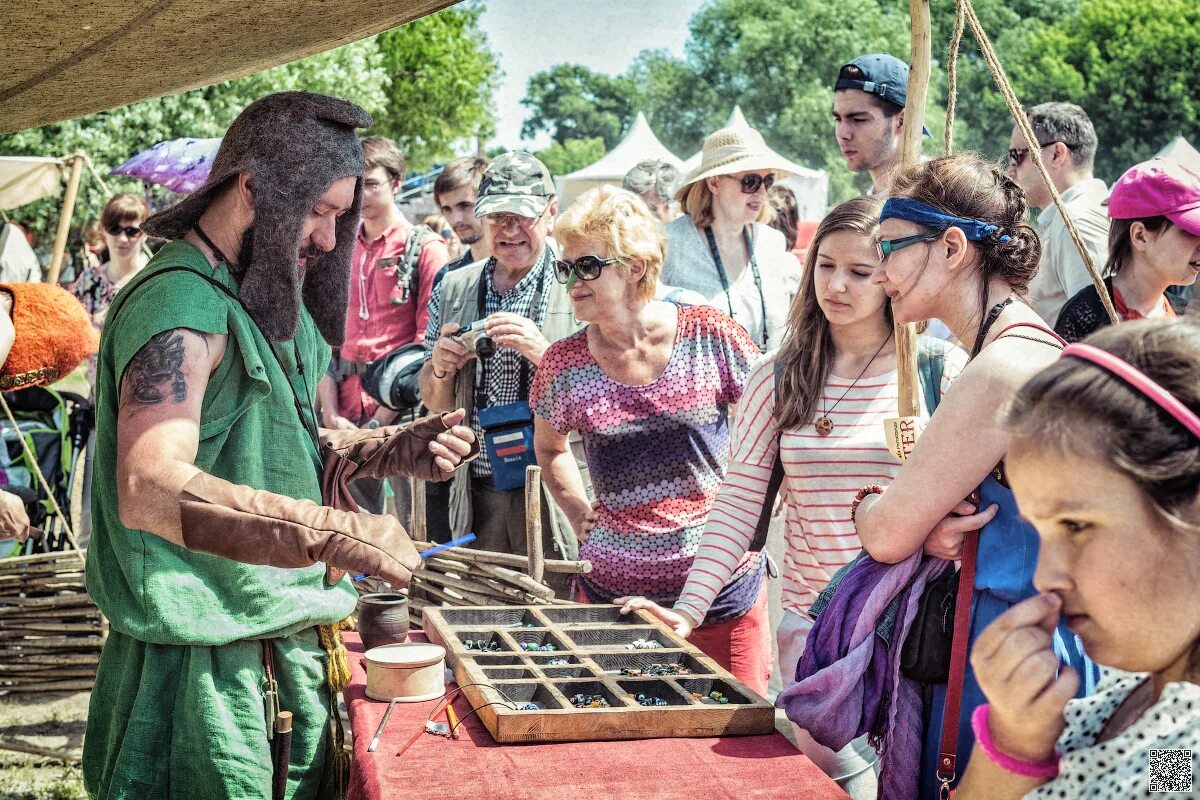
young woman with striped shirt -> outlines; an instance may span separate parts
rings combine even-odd
[[[862,546],[849,512],[856,493],[863,484],[887,485],[901,468],[885,446],[883,421],[896,415],[898,390],[893,325],[886,295],[871,279],[879,263],[874,236],[881,207],[879,199],[859,197],[836,206],[823,220],[808,251],[803,282],[790,313],[789,333],[778,352],[768,353],[752,368],[731,437],[733,453],[685,586],[672,610],[660,607],[643,598],[623,598],[626,608],[648,608],[685,635],[704,617],[715,596],[748,550],[764,500],[767,482],[778,455],[786,472],[782,494],[786,517],[782,596],[784,615],[777,633],[781,668],[785,684],[791,683],[812,622],[806,612],[836,571],[855,558]],[[838,757],[800,733],[803,751],[833,777],[848,782],[871,761],[869,745]],[[965,365],[967,355],[957,348],[946,349],[922,337],[922,346],[942,352],[939,394]],[[874,786],[874,776],[867,770],[857,782]],[[778,398],[775,385],[776,360],[781,364]]]

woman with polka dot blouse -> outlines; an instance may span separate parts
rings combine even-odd
[[[607,603],[628,595],[644,595],[664,603],[674,603],[684,585],[729,458],[729,416],[745,389],[751,365],[761,353],[743,328],[725,314],[706,306],[683,306],[653,299],[665,253],[665,234],[642,200],[628,191],[605,186],[587,192],[556,223],[555,236],[564,249],[555,274],[567,286],[575,313],[587,328],[550,346],[536,374],[530,398],[535,414],[535,447],[546,485],[572,522],[581,544],[580,558],[592,561],[593,570],[577,582],[581,600]],[[692,641],[750,687],[765,694],[771,655],[764,581],[765,559],[755,552],[740,559]],[[566,437],[574,431],[581,435],[597,500],[589,501]]]
[[[988,702],[972,716],[977,743],[956,800],[1171,797],[1190,796],[1200,738],[1200,416],[1200,325],[1192,321],[1145,320],[1108,328],[1065,350],[1061,359],[1037,375],[1021,390],[1007,418],[1014,436],[1005,463],[1023,515],[1035,525],[1041,544],[1034,581],[1039,594],[1012,607],[989,626],[976,641],[971,660]],[[1094,660],[1111,669],[1094,695],[1076,700],[1077,672],[1059,666],[1051,651],[1051,633],[1060,617],[1081,637]]]

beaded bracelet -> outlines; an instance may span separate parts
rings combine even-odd
[[[1010,773],[1032,778],[1052,779],[1058,776],[1061,754],[1056,750],[1051,758],[1042,762],[1030,762],[1009,755],[999,750],[991,738],[988,722],[990,710],[989,704],[985,703],[977,707],[971,716],[971,726],[980,748],[991,762]]]
[[[876,484],[863,486],[856,494],[850,506],[851,516],[851,520],[853,523],[859,505],[864,501],[867,496],[874,494],[884,494],[884,487]]]

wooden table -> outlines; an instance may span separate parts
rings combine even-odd
[[[804,798],[814,800],[845,798],[846,794],[780,734],[738,737],[505,745],[497,745],[460,696],[453,705],[462,724],[458,741],[423,733],[400,758],[395,753],[425,722],[437,701],[396,705],[375,753],[366,750],[388,704],[366,699],[363,648],[356,634],[345,634],[353,678],[345,693],[355,742],[349,796],[353,800],[464,800],[468,798],[512,798],[516,800],[607,800],[629,798],[639,800],[739,800],[743,798]],[[423,634],[414,631],[411,641],[424,641]]]

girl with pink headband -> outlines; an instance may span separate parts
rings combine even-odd
[[[1065,349],[1060,360],[1037,375],[1020,391],[1007,417],[1013,437],[1005,463],[1023,515],[1036,527],[1041,545],[1034,581],[1039,594],[1014,606],[978,636],[971,662],[989,703],[976,709],[971,720],[977,744],[956,799],[1129,798],[1156,791],[1174,797],[1189,791],[1200,741],[1200,437],[1200,324],[1187,320],[1143,320],[1108,329]],[[1080,678],[1072,668],[1061,668],[1051,649],[1051,632],[1062,618],[1083,640],[1089,654],[1110,669],[1094,695],[1073,701]]]

